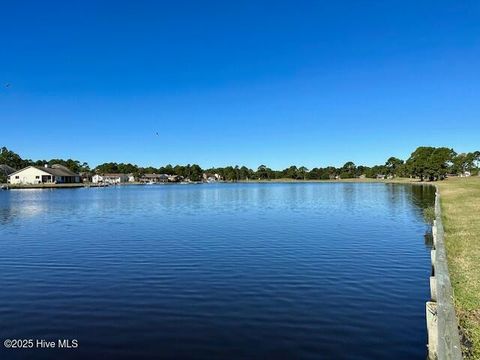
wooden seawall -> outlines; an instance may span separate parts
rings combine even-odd
[[[430,278],[431,300],[426,303],[426,314],[428,338],[428,357],[432,360],[436,359],[441,360],[461,360],[462,356],[458,326],[453,300],[453,294],[450,280],[448,270],[445,246],[444,241],[444,231],[441,217],[440,194],[437,187],[435,202],[435,218],[432,230],[433,236],[433,248],[431,253],[432,269],[432,275]]]

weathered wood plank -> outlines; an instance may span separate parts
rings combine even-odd
[[[426,302],[426,318],[427,324],[428,346],[428,355],[429,359],[437,359],[438,337],[438,325],[437,310],[437,306],[436,302]]]
[[[462,359],[458,326],[453,300],[453,294],[448,269],[444,239],[444,231],[441,216],[440,195],[437,187],[437,192],[435,202],[435,209],[436,217],[433,229],[435,249],[435,255],[431,254],[434,259],[435,278],[434,282],[436,299],[436,334],[432,324],[434,323],[432,302],[427,302],[427,324],[429,335],[429,355],[430,359],[446,360],[458,360]]]

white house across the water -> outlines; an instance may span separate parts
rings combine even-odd
[[[97,174],[92,177],[92,183],[116,184],[130,182],[134,182],[135,180],[133,174],[132,174],[113,173],[115,174]]]
[[[64,166],[56,164],[51,166],[45,165],[44,167],[30,166],[12,173],[8,177],[8,183],[13,184],[22,184],[29,185],[33,184],[56,183],[81,183],[80,176]]]

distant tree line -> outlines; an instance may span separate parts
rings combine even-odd
[[[0,150],[0,165],[3,164],[7,165],[17,170],[29,166],[43,166],[46,164],[52,165],[55,164],[59,164],[65,166],[75,172],[91,171],[88,165],[86,162],[81,163],[80,161],[69,159],[65,160],[61,159],[39,160],[34,161],[29,159],[22,159],[19,155],[3,146]]]
[[[31,165],[40,166],[47,164],[61,164],[77,173],[132,173],[137,176],[154,173],[161,174],[178,175],[193,181],[200,181],[204,173],[211,174],[218,174],[226,181],[261,180],[289,179],[302,180],[324,180],[341,178],[343,179],[364,177],[375,178],[379,175],[389,177],[414,177],[422,180],[442,180],[449,174],[457,175],[466,173],[477,174],[480,167],[480,151],[458,154],[452,149],[444,147],[421,147],[417,148],[406,161],[391,156],[383,165],[367,166],[357,165],[350,161],[338,168],[333,166],[308,168],[304,167],[291,166],[282,170],[274,170],[262,164],[255,170],[242,165],[203,169],[198,164],[178,165],[174,166],[168,165],[157,168],[153,167],[142,167],[129,163],[104,163],[91,170],[86,162],[69,159],[65,160],[61,159],[41,160],[34,161],[27,159],[23,159],[17,154],[5,147],[0,148],[0,164],[5,164],[17,169]]]

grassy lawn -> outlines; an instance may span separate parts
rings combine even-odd
[[[476,176],[468,178],[453,178],[437,183],[440,189],[442,213],[445,232],[445,242],[447,253],[449,271],[454,293],[457,316],[465,336],[467,345],[465,356],[470,359],[480,359],[480,177]]]

